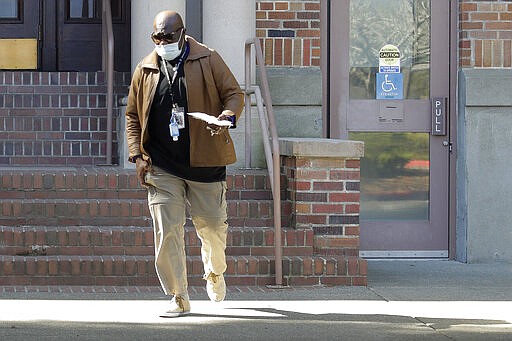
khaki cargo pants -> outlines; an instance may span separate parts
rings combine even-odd
[[[190,214],[198,236],[202,243],[201,252],[205,275],[211,272],[218,274],[223,274],[227,267],[225,257],[227,230],[226,182],[201,183],[182,179],[153,166],[153,173],[146,174],[146,182],[151,185],[148,189],[148,203],[154,226],[155,252],[155,265],[157,274],[165,295],[181,294],[186,293],[188,287],[184,236],[184,227],[186,220],[186,205],[190,204]]]

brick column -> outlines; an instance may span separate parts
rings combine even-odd
[[[256,33],[257,37],[261,38],[265,57],[265,64],[271,66],[291,66],[295,67],[306,66],[320,66],[320,0],[302,1],[268,1],[256,0]]]
[[[320,254],[358,256],[359,248],[360,166],[360,159],[364,153],[364,142],[314,138],[281,138],[280,142],[281,162],[282,170],[287,180],[285,200],[290,201],[292,210],[291,226],[297,229],[312,228],[315,236],[315,253]]]

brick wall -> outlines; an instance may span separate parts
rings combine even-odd
[[[512,67],[512,58],[511,54],[512,46],[512,3],[509,1],[482,1],[460,0],[459,5],[459,62],[461,67]]]
[[[360,227],[359,223],[360,201],[360,160],[326,157],[281,157],[282,171],[288,180],[286,198],[291,205],[291,226],[298,229],[310,228],[314,231],[315,239],[314,244],[315,252],[319,254],[358,256]]]
[[[256,1],[256,20],[257,36],[262,39],[266,65],[273,66],[318,66],[320,62],[320,0],[298,0],[294,1]],[[459,63],[461,67],[512,67],[512,2],[504,0],[487,1],[473,0],[459,0]]]
[[[263,50],[265,58],[265,64],[271,66],[291,66],[295,67],[306,66],[320,66],[320,0],[297,0],[295,1],[256,1],[256,33],[259,38],[263,40]]]
[[[7,166],[18,165],[92,165],[105,163],[107,115],[106,104],[106,86],[104,74],[100,72],[19,72],[1,71],[0,76],[0,165]],[[116,73],[114,108],[118,98],[126,95],[130,79],[130,73]],[[117,110],[114,110],[113,155],[117,162],[117,137],[115,133]]]

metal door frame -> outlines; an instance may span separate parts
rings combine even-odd
[[[348,130],[346,126],[346,120],[348,109],[349,90],[347,84],[349,84],[349,61],[348,48],[350,40],[348,29],[342,29],[345,24],[347,28],[350,18],[350,13],[346,10],[333,13],[332,8],[333,4],[338,5],[342,3],[348,8],[349,0],[321,0],[321,30],[322,34],[321,45],[323,53],[321,59],[324,92],[323,99],[324,137],[348,139]],[[456,176],[455,171],[456,149],[456,128],[457,116],[456,112],[457,96],[457,47],[458,37],[457,32],[458,10],[457,1],[451,0],[444,0],[448,2],[449,10],[450,32],[445,34],[449,34],[449,47],[446,52],[450,55],[445,56],[450,62],[446,69],[449,74],[448,105],[449,109],[448,134],[447,138],[452,148],[448,163],[449,174],[447,174],[446,185],[449,189],[446,207],[448,222],[448,252],[447,257],[454,258],[456,254],[455,249],[455,218]],[[332,58],[343,58],[344,67],[339,67],[340,63],[333,67]],[[431,89],[431,98],[436,96],[435,89]],[[332,32],[336,32],[335,37],[337,43],[333,43]],[[408,255],[398,253],[397,257],[402,258]],[[431,257],[427,254],[421,254],[416,257]],[[432,27],[431,35],[435,34],[436,27]],[[434,58],[431,63],[436,63]]]

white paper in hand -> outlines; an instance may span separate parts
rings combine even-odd
[[[188,112],[188,115],[197,119],[207,122],[208,124],[212,124],[223,127],[231,127],[232,125],[233,124],[229,121],[225,120],[219,120],[215,117],[207,114],[206,113],[196,112]]]

